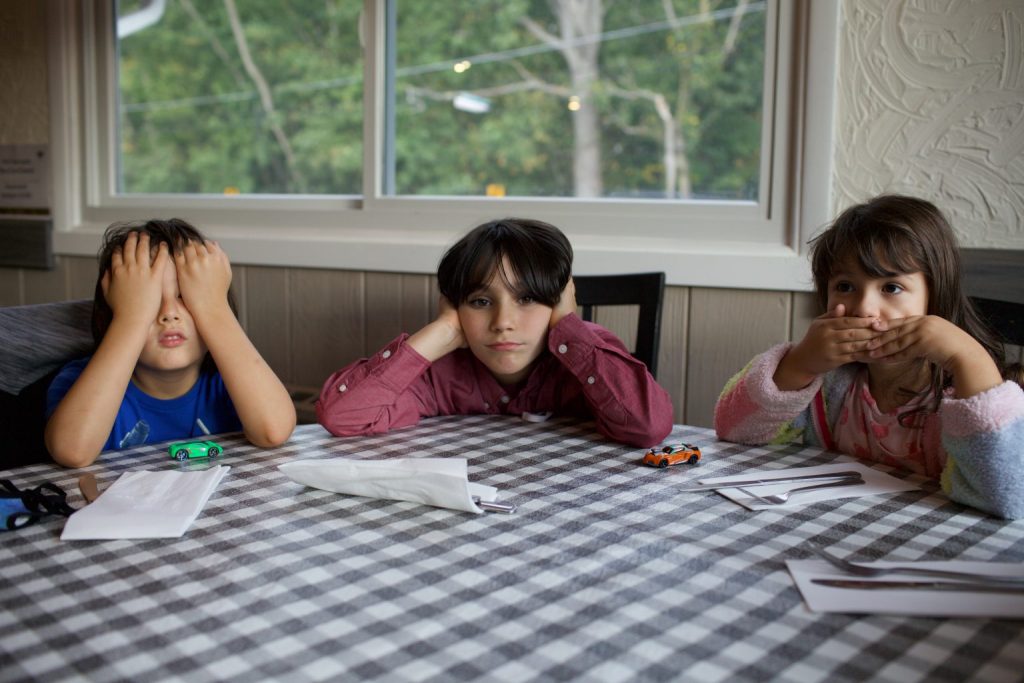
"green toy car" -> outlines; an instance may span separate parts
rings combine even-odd
[[[223,448],[215,442],[211,441],[195,441],[193,442],[177,442],[170,444],[168,451],[171,457],[183,462],[192,459],[211,457],[217,457],[223,452]]]

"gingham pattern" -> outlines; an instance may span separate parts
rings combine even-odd
[[[1024,523],[1006,523],[948,502],[931,487],[897,496],[840,500],[792,510],[750,512],[713,493],[678,493],[676,487],[695,478],[830,461],[832,455],[803,447],[751,448],[716,442],[708,430],[677,426],[673,437],[703,445],[704,463],[659,470],[638,466],[640,451],[605,441],[587,424],[559,420],[537,425],[509,418],[463,417],[430,419],[415,427],[372,438],[334,439],[317,426],[300,427],[286,447],[262,452],[234,437],[221,438],[231,470],[185,537],[167,541],[60,542],[60,519],[0,535],[4,559],[0,585],[0,679],[61,681],[383,680],[811,681],[876,680],[1019,680],[1024,667],[1021,621],[823,615],[807,611],[785,568],[784,559],[809,557],[802,543],[813,540],[869,557],[1024,561]],[[292,458],[368,457],[468,457],[471,480],[499,487],[499,500],[518,503],[518,513],[474,515],[405,503],[369,500],[302,488],[279,473],[275,466]],[[93,468],[102,490],[126,469],[179,467],[153,446],[103,456]],[[35,466],[7,473],[21,487],[52,481],[75,493],[78,472]]]

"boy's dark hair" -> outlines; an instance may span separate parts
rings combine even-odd
[[[96,345],[100,343],[109,328],[114,314],[103,293],[102,284],[103,275],[110,269],[113,255],[116,249],[121,248],[132,232],[149,234],[151,249],[156,249],[160,243],[167,243],[171,254],[181,249],[190,242],[205,243],[205,238],[197,229],[185,221],[177,218],[166,220],[155,219],[146,221],[115,223],[108,227],[105,232],[102,244],[97,256],[99,271],[94,293],[92,324],[92,332]],[[237,314],[237,308],[232,290],[228,289],[228,301],[232,311]]]
[[[530,219],[507,218],[489,222],[474,228],[447,251],[438,267],[439,290],[455,308],[466,302],[471,295],[487,284],[496,271],[508,285],[513,279],[516,284],[514,291],[520,297],[529,297],[542,304],[555,307],[571,276],[573,252],[569,241],[559,229],[545,222]],[[505,272],[504,262],[510,272]]]
[[[973,336],[987,351],[1002,371],[1006,373],[1003,345],[979,315],[963,289],[960,253],[956,237],[947,219],[935,205],[923,199],[888,193],[853,206],[842,212],[826,231],[811,240],[811,263],[817,298],[822,311],[827,307],[829,281],[835,269],[846,259],[854,259],[869,276],[880,278],[905,273],[922,272],[928,287],[928,313],[948,320]],[[935,393],[936,408],[944,388],[951,385],[952,377],[936,365],[932,370],[932,388]]]

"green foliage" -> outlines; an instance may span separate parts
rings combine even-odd
[[[363,179],[363,57],[359,38],[360,0],[235,0],[247,47],[269,90],[272,106],[261,99],[256,79],[243,61],[224,3],[211,0],[170,0],[159,23],[119,40],[121,190],[130,193],[274,193],[361,194]],[[554,37],[562,36],[554,0],[449,0],[443,3],[398,0],[394,108],[395,193],[481,196],[493,183],[518,196],[573,196],[574,129],[569,97],[579,96],[564,51],[529,31],[527,19]],[[596,74],[589,106],[596,107],[601,166],[595,169],[606,196],[665,197],[667,131],[678,143],[676,160],[684,171],[671,193],[690,186],[693,197],[756,198],[760,160],[762,75],[765,17],[758,5],[744,16],[732,52],[723,52],[731,20],[690,21],[705,5],[712,11],[734,7],[736,0],[673,0],[672,11],[680,21],[669,25],[663,0],[604,1]],[[484,96],[489,104],[487,113],[460,111],[452,105],[458,92]],[[653,98],[657,93],[665,103],[672,119],[659,118]],[[120,14],[134,10],[133,4],[121,1]],[[453,66],[463,59],[471,64],[459,73]]]

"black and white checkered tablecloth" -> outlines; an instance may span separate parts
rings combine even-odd
[[[931,488],[893,496],[840,500],[789,510],[750,512],[713,493],[678,493],[676,487],[694,478],[830,461],[833,455],[803,448],[751,448],[716,442],[709,431],[679,425],[673,436],[703,445],[704,463],[659,470],[638,466],[641,451],[604,441],[589,424],[561,420],[537,425],[508,417],[438,418],[378,437],[334,439],[317,426],[301,426],[286,447],[263,451],[230,436],[222,462],[233,467],[193,526],[181,540],[60,542],[61,518],[0,535],[0,680],[263,681],[345,680],[828,681],[857,680],[1020,680],[1024,669],[1024,621],[880,617],[811,613],[804,605],[783,561],[810,555],[800,546],[810,538],[866,557],[1024,561],[1024,522],[1007,523],[948,502]],[[275,466],[295,458],[467,457],[471,480],[499,487],[499,499],[519,504],[516,515],[474,515],[406,503],[369,500],[303,488],[284,477]],[[102,490],[125,470],[180,467],[153,446],[105,455],[92,467]],[[51,481],[74,493],[68,499],[77,506],[76,472],[36,465],[1,474],[23,487]]]

